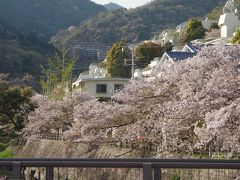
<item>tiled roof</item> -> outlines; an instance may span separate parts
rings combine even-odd
[[[187,45],[192,51],[197,52],[201,50],[202,45],[198,45],[190,43],[187,44]]]
[[[175,51],[168,51],[170,52],[166,52],[166,53],[172,60],[177,61],[183,60],[194,56],[195,54],[196,56],[196,53],[190,52]]]

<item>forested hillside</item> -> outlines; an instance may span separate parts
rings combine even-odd
[[[11,30],[10,25],[0,17],[0,73],[9,74],[12,79],[16,78],[20,79],[26,75],[29,75],[37,78],[40,76],[41,70],[40,64],[44,64],[43,65],[47,63],[47,56],[55,51],[53,47],[47,43],[40,40],[30,33],[19,33],[15,31]]]
[[[148,39],[154,34],[158,33],[163,30],[167,28],[173,27],[184,21],[188,20],[191,17],[201,17],[206,15],[214,8],[226,1],[222,0],[197,0],[199,1],[191,0],[155,0],[150,3],[144,6],[134,9],[130,10],[122,9],[115,11],[111,12],[103,13],[81,24],[78,29],[70,32],[66,31],[61,33],[61,35],[56,36],[51,40],[57,44],[74,44],[78,42],[97,42],[106,43],[110,44],[119,40],[123,39],[129,42],[136,42],[142,40]]]
[[[38,36],[47,40],[53,35],[61,28],[66,28],[71,25],[80,25],[81,21],[85,20],[101,12],[106,10],[104,6],[98,5],[91,1],[87,0],[0,0],[0,16],[3,18],[15,28],[19,31],[24,32],[29,32],[33,33]]]
[[[111,11],[124,8],[125,7],[123,7],[118,4],[110,2],[110,3],[104,5],[105,8],[109,11]]]

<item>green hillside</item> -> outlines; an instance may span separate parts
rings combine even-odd
[[[41,73],[41,69],[40,65],[43,64],[43,65],[47,63],[47,56],[56,50],[50,45],[38,39],[33,35],[29,33],[19,33],[12,31],[7,22],[0,18],[0,73],[10,74],[11,77],[16,77],[20,78],[27,74],[34,76],[38,78]]]
[[[173,27],[184,21],[185,21],[192,17],[201,17],[206,15],[214,8],[226,1],[222,0],[197,0],[199,1],[191,0],[156,0],[144,6],[134,9],[129,10],[123,9],[111,12],[103,13],[83,23],[75,30],[70,32],[66,31],[52,38],[52,41],[58,44],[62,44],[67,45],[72,44],[76,44],[79,42],[98,42],[110,44],[119,40],[122,39],[126,40],[128,42],[134,42],[142,40],[149,39],[153,35],[167,28]]]
[[[104,5],[104,6],[108,11],[112,11],[124,8],[125,7],[120,6],[119,4],[110,2],[110,3]]]
[[[68,26],[75,25],[77,26],[80,25],[81,21],[88,19],[90,17],[94,16],[100,12],[107,11],[103,6],[95,4],[94,2],[87,0],[0,0],[0,16],[6,21],[14,27],[17,31],[24,32],[30,32],[38,36],[47,40],[61,28],[67,28]]]

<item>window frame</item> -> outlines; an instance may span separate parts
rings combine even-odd
[[[120,91],[124,89],[124,84],[114,84],[114,92]],[[116,86],[119,86],[121,88],[116,88]]]
[[[103,93],[107,94],[107,84],[96,84],[96,93]]]

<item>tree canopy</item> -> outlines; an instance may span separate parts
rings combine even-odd
[[[191,18],[188,22],[187,26],[186,26],[182,41],[184,42],[182,43],[187,43],[193,40],[201,38],[199,39],[202,39],[205,35],[206,29],[204,29],[204,27],[202,25],[201,21],[193,18]]]
[[[147,43],[142,43],[139,45],[137,47],[135,51],[137,62],[137,66],[140,67],[144,67],[148,65],[155,57],[161,57],[163,55],[164,51],[168,51],[172,50],[172,45],[171,43],[167,43],[162,46],[163,45],[152,43],[153,42],[149,42]]]
[[[65,99],[61,104],[61,107],[65,107],[68,102],[76,102],[72,111],[72,119],[70,129],[64,132],[64,137],[70,141],[79,141],[87,143],[109,143],[126,141],[135,143],[139,148],[142,143],[156,144],[157,148],[156,157],[166,157],[166,151],[170,157],[191,156],[209,154],[209,148],[211,148],[213,153],[219,150],[223,153],[229,152],[228,156],[237,152],[240,147],[239,138],[240,98],[239,83],[240,79],[239,70],[239,62],[240,52],[239,47],[233,46],[210,46],[201,48],[197,55],[187,60],[176,63],[164,63],[161,68],[157,69],[153,78],[146,80],[136,80],[127,87],[113,97],[113,101],[109,102],[99,102],[93,99],[77,101],[74,98],[69,100]],[[33,137],[46,131],[60,126],[57,122],[63,124],[62,118],[70,112],[57,108],[64,116],[54,111],[46,111],[47,108],[43,101],[42,107],[30,115],[29,122],[24,130],[27,137]],[[38,129],[31,128],[38,127]]]
[[[232,39],[232,43],[235,44],[240,44],[240,29],[238,29]]]
[[[36,108],[36,105],[32,102],[30,98],[33,94],[33,90],[30,88],[26,87],[24,88],[10,87],[6,82],[0,81],[0,126],[7,127],[8,130],[12,130],[17,131],[21,130],[24,126],[24,122],[27,118],[28,114]]]
[[[118,42],[114,44],[108,53],[106,59],[106,65],[107,73],[108,73],[110,77],[124,78],[128,78],[131,76],[130,71],[130,67],[125,65],[125,59],[129,59],[130,55],[130,51],[127,47],[127,44],[123,42]]]

